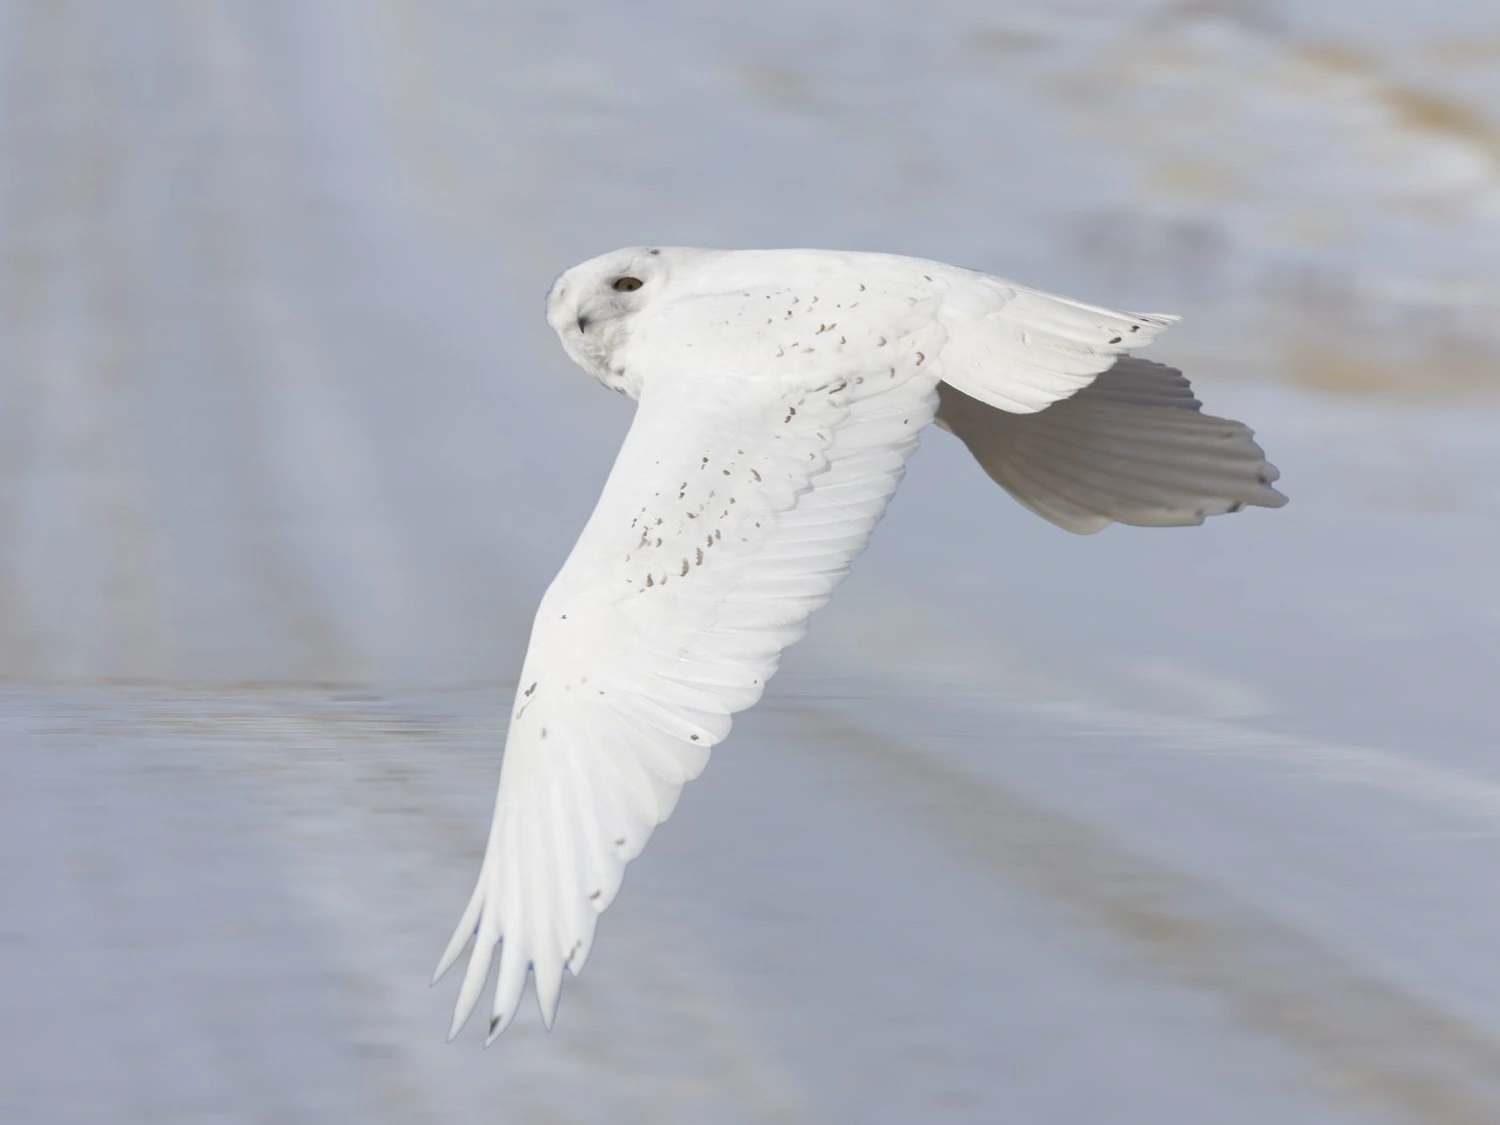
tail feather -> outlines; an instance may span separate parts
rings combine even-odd
[[[947,338],[941,353],[941,376],[948,385],[991,407],[1017,413],[1033,413],[1078,392],[1129,350],[1143,347],[1180,318],[1171,315],[1119,312],[993,278],[978,277],[978,283],[948,295],[943,317]]]

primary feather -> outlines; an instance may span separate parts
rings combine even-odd
[[[530,973],[546,1026],[552,1026],[564,969],[578,973],[589,953],[598,917],[618,892],[625,869],[729,730],[732,715],[758,701],[785,648],[803,635],[809,614],[827,600],[883,513],[923,429],[939,411],[995,478],[1032,509],[1074,530],[1094,530],[1092,521],[1186,522],[1240,503],[1270,503],[1264,483],[1275,476],[1249,438],[1216,446],[1209,431],[1183,430],[1181,401],[1171,419],[1152,413],[1179,393],[1160,379],[1124,380],[1099,402],[1064,416],[1065,401],[1173,321],[1169,317],[1113,313],[952,266],[891,256],[820,251],[718,251],[638,248],[601,256],[564,273],[549,294],[548,317],[569,355],[604,384],[639,399],[637,414],[590,520],[538,608],[506,743],[496,808],[477,886],[433,978],[443,976],[473,939],[449,1038],[471,1015],[498,956],[489,1040],[509,1026]],[[1011,432],[988,416],[1010,419],[1056,422]],[[1262,493],[1241,488],[1254,460]],[[1125,465],[1139,486],[1108,479]]]

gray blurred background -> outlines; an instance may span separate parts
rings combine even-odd
[[[0,1122],[922,1122],[1494,1125],[1500,1118],[1499,722],[1492,707],[1499,657],[1500,14],[1460,0],[1188,0],[683,3],[679,0],[0,0]],[[1101,303],[1186,315],[1151,354],[1186,367],[1208,408],[1255,425],[1294,503],[1184,530],[1065,535],[1012,504],[945,434],[931,434],[868,555],[632,872],[549,1037],[532,1010],[490,1052],[442,1039],[456,984],[425,981],[473,883],[530,612],[590,509],[631,411],[567,364],[541,317],[551,277],[581,257],[640,242],[874,248],[951,260]]]

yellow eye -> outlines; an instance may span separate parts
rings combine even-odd
[[[623,276],[615,279],[612,283],[612,288],[618,292],[630,292],[640,289],[643,285],[642,279],[631,276]]]

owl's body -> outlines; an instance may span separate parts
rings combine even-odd
[[[856,377],[920,354],[928,376],[941,369],[950,384],[1000,409],[1030,413],[1082,387],[1115,357],[1144,344],[1177,318],[1113,313],[955,266],[886,254],[803,250],[728,251],[644,248],[607,255],[570,271],[554,286],[551,309],[565,307],[572,286],[598,284],[595,271],[644,275],[642,289],[609,296],[609,304],[632,309],[630,318],[590,318],[588,330],[551,317],[571,356],[607,385],[638,398],[645,378],[662,369],[663,360],[748,378],[820,379],[846,372]],[[649,306],[633,294],[646,292],[646,277],[652,289]]]
[[[1034,511],[1070,530],[1089,533],[1115,521],[1147,525],[1188,524],[1247,505],[1278,506],[1275,474],[1243,425],[1203,415],[1179,371],[1127,357],[1175,318],[1110,312],[957,267],[888,255],[801,250],[735,251],[641,248],[614,252],[565,272],[549,294],[548,317],[570,356],[604,384],[638,399],[638,413],[593,514],[538,610],[507,740],[495,817],[478,885],[439,967],[440,976],[477,936],[452,1026],[455,1034],[476,1003],[498,942],[501,956],[490,1038],[513,1018],[529,970],[550,1027],[564,968],[580,971],[600,914],[618,891],[624,868],[729,730],[732,715],[757,701],[781,657],[863,549],[927,423],[936,420],[964,440],[990,475]]]

